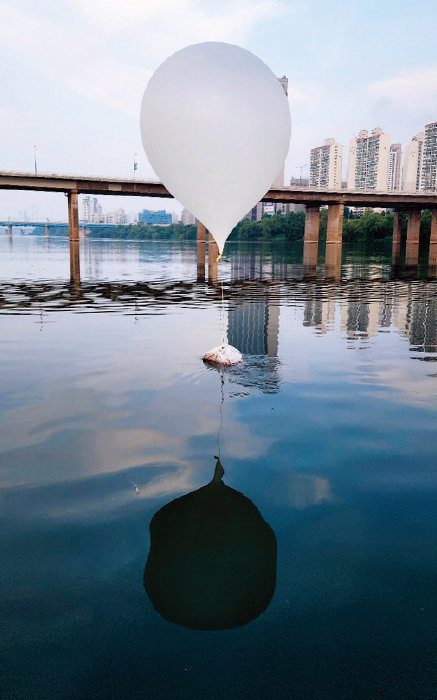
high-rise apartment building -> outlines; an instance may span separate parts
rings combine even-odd
[[[105,216],[105,223],[110,224],[123,225],[128,223],[128,218],[126,213],[123,208],[119,208],[116,210],[108,212]]]
[[[83,198],[83,221],[87,223],[104,223],[104,217],[102,213],[102,208],[98,201],[96,197],[92,198],[88,195]]]
[[[423,152],[420,185],[420,190],[424,191],[429,190],[433,191],[437,190],[437,122],[436,122],[425,125]]]
[[[90,220],[91,213],[90,208],[90,196],[85,196],[82,203],[83,205],[83,219],[85,222],[89,222]]]
[[[402,174],[402,189],[407,192],[414,192],[419,190],[420,186],[420,179],[422,167],[424,136],[425,136],[424,132],[421,132],[412,138],[412,141],[406,146],[404,156],[404,162]]]
[[[374,128],[369,136],[368,130],[361,130],[357,137],[352,138],[350,142],[347,182],[348,189],[387,191],[388,184],[390,157],[390,136],[378,128]]]
[[[284,165],[272,184],[272,188],[284,187]],[[283,89],[286,96],[288,97],[288,79],[285,75],[278,79]]]
[[[325,141],[324,145],[311,149],[309,186],[317,188],[341,188],[342,180],[342,168],[343,146],[335,142],[335,139],[330,138]]]
[[[183,208],[181,212],[181,216],[180,220],[183,225],[192,225],[196,224],[196,218],[185,208]]]
[[[388,178],[388,191],[400,190],[401,157],[401,143],[390,145],[389,175]]]

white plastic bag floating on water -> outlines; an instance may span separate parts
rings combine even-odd
[[[226,365],[228,366],[241,363],[243,360],[242,354],[234,347],[228,344],[223,343],[209,351],[203,356],[203,360],[209,363]]]
[[[156,173],[172,195],[212,232],[221,254],[227,238],[235,226],[266,193],[282,168],[289,148],[291,125],[288,101],[278,80],[271,70],[253,54],[235,45],[217,42],[209,42],[186,47],[169,57],[154,73],[144,93],[141,110],[141,134],[147,157]]]

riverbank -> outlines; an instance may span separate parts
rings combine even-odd
[[[271,216],[267,215],[260,221],[252,221],[245,219],[239,222],[229,237],[229,241],[298,241],[304,238],[305,212],[283,214],[278,213]],[[108,226],[104,224],[88,229],[88,237],[93,238],[100,238],[120,240],[164,240],[187,241],[196,239],[196,226],[177,223],[166,226],[154,226],[140,223],[116,226]],[[346,206],[343,227],[343,241],[373,242],[392,238],[394,214],[367,209],[363,216],[358,216]],[[427,242],[430,236],[431,216],[430,210],[423,210],[421,217],[421,240]],[[327,209],[320,209],[320,240],[326,239],[327,217]],[[66,231],[65,226],[53,227],[50,228],[50,235],[65,235]],[[34,227],[34,235],[45,235],[45,227]],[[401,233],[406,237],[407,221],[405,216]]]

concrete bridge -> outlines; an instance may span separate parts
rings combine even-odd
[[[7,228],[8,233],[9,237],[12,237],[13,228],[15,227],[19,228],[30,227],[44,227],[46,236],[49,236],[49,231],[50,227],[64,227],[68,228],[69,225],[68,222],[59,222],[39,221],[34,221],[6,220],[4,221],[0,221],[0,228]]]
[[[50,228],[55,227],[64,227],[69,230],[69,222],[63,221],[51,221],[47,220],[43,221],[32,221],[24,220],[26,221],[14,220],[5,220],[0,222],[0,228],[7,228],[8,234],[11,238],[14,227],[20,228],[27,227],[35,227],[44,228],[46,236],[49,236]],[[110,224],[104,223],[100,224],[80,223],[79,221],[79,230],[87,231],[89,229],[102,227],[109,228],[118,226],[118,224]]]
[[[304,204],[306,208],[306,215],[304,240],[308,250],[318,245],[320,206],[328,206],[327,233],[327,256],[338,257],[342,238],[342,233],[344,206],[373,207],[390,208],[394,210],[393,257],[399,254],[402,219],[405,214],[408,218],[407,231],[407,257],[413,265],[418,253],[421,209],[428,209],[432,210],[431,231],[431,245],[437,244],[437,192],[408,193],[399,191],[385,192],[349,190],[326,190],[289,187],[268,190],[262,201]],[[31,174],[15,172],[0,172],[0,189],[31,190],[57,192],[64,192],[68,197],[68,207],[70,250],[70,272],[73,279],[79,276],[79,231],[78,194],[86,194],[138,196],[173,198],[161,182],[153,181],[143,181],[122,179],[48,174]],[[205,255],[206,233],[205,228],[198,222],[198,264],[200,268],[205,265]],[[210,238],[209,261],[215,258],[216,244]]]

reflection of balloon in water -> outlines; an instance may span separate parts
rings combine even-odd
[[[154,73],[144,93],[141,111],[141,128],[143,144],[150,163],[169,191],[211,231],[222,254],[226,239],[240,219],[263,197],[282,168],[289,148],[290,132],[290,117],[288,101],[278,80],[269,68],[253,54],[237,46],[218,42],[209,42],[186,47],[168,58]]]
[[[274,593],[276,582],[276,537],[253,503],[241,493],[225,485],[222,480],[223,469],[218,458],[214,479],[206,486],[172,501],[160,509],[153,517],[150,526],[151,544],[144,574],[145,589],[155,609],[167,620],[194,629],[223,629],[241,626],[258,617],[267,607]]]

